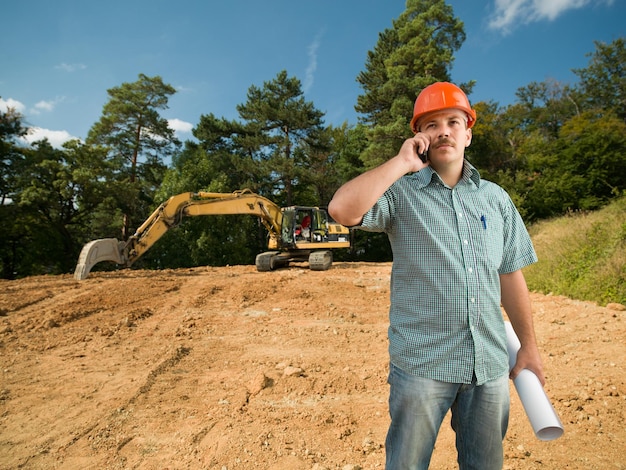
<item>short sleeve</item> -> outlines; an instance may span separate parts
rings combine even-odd
[[[389,232],[392,225],[395,210],[395,206],[393,202],[393,196],[392,191],[387,190],[364,216],[360,226],[357,228],[364,230],[374,232]]]

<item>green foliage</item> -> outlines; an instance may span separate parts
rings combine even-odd
[[[620,37],[609,44],[595,41],[596,51],[590,55],[589,67],[573,70],[580,78],[580,92],[582,100],[586,108],[614,112],[621,120],[626,120],[626,41],[624,37]]]
[[[30,256],[26,241],[31,232],[28,224],[17,223],[18,220],[25,221],[27,217],[22,208],[18,207],[13,200],[20,189],[20,178],[25,159],[22,149],[17,144],[17,139],[26,134],[27,130],[23,123],[23,116],[14,109],[10,108],[5,112],[0,111],[0,225],[2,229],[0,233],[0,270],[3,278],[11,279],[29,270],[31,265],[36,261],[36,257]]]
[[[265,231],[256,218],[248,216],[218,216],[196,217],[184,220],[180,225],[169,230],[137,263],[137,267],[157,269],[202,266],[221,266],[241,264],[254,264],[256,254],[265,250],[266,246],[259,241],[259,237],[255,236],[261,229]]]
[[[477,102],[473,106],[479,118],[472,130],[472,143],[466,150],[466,158],[479,169],[483,178],[495,180],[497,172],[508,171],[514,172],[517,168],[518,164],[515,153],[511,151],[509,136],[510,128],[496,102]]]
[[[526,172],[528,176],[525,201],[525,207],[533,220],[559,215],[572,210],[590,210],[599,208],[626,189],[626,159],[624,155],[626,148],[626,124],[610,113],[600,116],[590,112],[586,112],[567,121],[561,128],[556,139],[549,141],[542,139],[528,140],[525,148],[528,161]]]
[[[46,249],[45,240],[38,240],[37,219],[32,216],[32,212],[26,210],[16,204],[0,204],[0,223],[2,227],[0,234],[0,259],[1,275],[3,279],[12,279],[39,272],[41,268],[39,264],[42,257],[41,251]],[[19,219],[20,223],[16,223]]]
[[[626,303],[626,196],[622,196],[599,211],[589,212],[578,212],[557,218],[539,222],[531,226],[529,230],[539,257],[539,262],[525,269],[525,273],[529,288],[540,292],[558,294],[582,300],[594,301],[603,304],[610,302]]]
[[[501,110],[493,103],[477,103],[478,119],[473,131],[474,137],[467,155],[485,177],[501,185],[511,193],[521,212],[529,222],[560,215],[573,210],[590,210],[600,208],[625,190],[626,145],[623,113],[625,69],[624,40],[620,38],[610,45],[596,44],[598,49],[592,57],[589,67],[575,71],[583,78],[580,86],[563,85],[549,80],[542,83],[534,82],[518,90],[516,103]]]
[[[517,90],[516,94],[518,102],[507,111],[516,128],[522,130],[526,133],[539,132],[548,139],[556,138],[560,129],[564,122],[576,115],[579,111],[578,107],[572,97],[573,92],[570,87],[551,80],[548,80],[540,83],[534,82]]]
[[[132,179],[139,157],[161,159],[172,152],[177,142],[172,129],[168,127],[168,122],[159,115],[159,110],[167,109],[169,96],[175,94],[175,89],[170,85],[164,84],[161,77],[149,77],[140,73],[138,80],[132,83],[124,83],[120,86],[107,90],[110,100],[104,105],[102,117],[89,131],[88,142],[92,144],[100,144],[109,147],[112,159],[117,159]]]
[[[27,129],[23,123],[23,116],[13,108],[10,108],[5,112],[0,111],[0,204],[4,204],[18,189],[16,178],[20,171],[20,166],[23,160],[23,155],[20,148],[17,143],[17,139],[23,136],[27,133]]]
[[[275,79],[264,83],[262,89],[252,85],[248,90],[246,103],[236,106],[242,121],[240,135],[233,136],[234,143],[242,143],[245,150],[249,153],[260,168],[260,176],[264,177],[262,184],[267,190],[267,194],[272,194],[288,206],[295,204],[294,194],[299,181],[309,173],[309,166],[314,156],[323,163],[330,150],[328,138],[324,134],[322,112],[316,109],[312,102],[306,101],[302,93],[300,81],[294,77],[288,77],[287,72],[282,70]]]
[[[70,271],[75,264],[80,248],[86,236],[92,235],[90,227],[94,221],[93,216],[104,203],[111,187],[106,178],[107,166],[100,149],[83,145],[76,141],[68,142],[63,149],[55,149],[45,140],[35,144],[32,148],[21,150],[21,161],[13,174],[16,190],[11,195],[12,203],[1,206],[5,222],[2,246],[10,247],[3,254],[3,269],[7,277],[46,273],[58,273]]]

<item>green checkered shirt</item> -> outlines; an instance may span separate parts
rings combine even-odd
[[[505,331],[500,305],[500,287],[499,274],[513,272],[536,261],[537,257],[522,219],[507,193],[498,185],[481,179],[477,170],[465,160],[462,179],[454,188],[447,187],[433,169],[428,167],[417,173],[405,176],[394,183],[365,215],[359,229],[387,233],[393,252],[389,338],[390,361],[406,372],[422,377],[452,383],[471,383],[474,373],[479,385],[509,373]]]

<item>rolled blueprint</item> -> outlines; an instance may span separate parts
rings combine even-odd
[[[557,439],[563,434],[564,430],[561,422],[542,386],[538,378],[534,373],[527,369],[523,369],[513,381],[518,395],[537,438],[543,441],[547,441]],[[509,357],[509,371],[513,368],[516,362],[517,353],[520,348],[520,342],[514,331],[510,322],[505,322],[507,338],[507,346]]]

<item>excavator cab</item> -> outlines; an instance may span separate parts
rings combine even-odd
[[[311,270],[328,270],[332,264],[333,257],[331,249],[336,248],[350,248],[349,230],[337,223],[329,221],[329,216],[325,210],[315,207],[291,206],[282,209],[281,227],[279,245],[280,251],[273,251],[259,254],[256,259],[256,266],[259,271],[268,271],[287,265],[293,261],[308,261]]]
[[[282,246],[292,248],[306,248],[306,244],[313,243],[326,243],[329,239],[329,229],[328,216],[326,211],[315,207],[307,207],[294,206],[283,209],[282,228],[281,232],[282,238]]]

